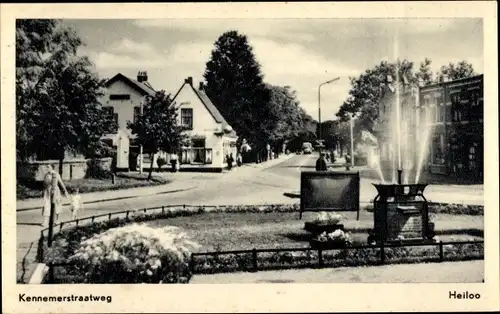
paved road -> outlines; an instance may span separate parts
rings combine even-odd
[[[204,204],[209,205],[242,204],[289,203],[298,202],[283,195],[284,191],[296,189],[299,183],[301,167],[313,164],[317,155],[297,155],[267,169],[261,169],[257,168],[233,173],[217,174],[194,180],[197,187],[191,190],[170,194],[149,195],[142,197],[89,204],[85,206],[84,216],[89,216],[101,214],[105,212],[112,212],[173,204]],[[17,225],[33,225],[42,223],[41,210],[17,212]],[[63,212],[60,219],[68,221],[70,212]]]

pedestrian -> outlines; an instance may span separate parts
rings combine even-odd
[[[176,153],[172,153],[170,157],[171,167],[171,171],[173,172],[177,172],[179,170],[178,163],[178,155]]]
[[[235,161],[234,157],[232,153],[230,153],[229,160],[230,165],[230,169],[232,169],[234,161]]]
[[[72,220],[76,220],[78,218],[78,214],[83,211],[83,203],[81,197],[79,193],[79,189],[77,187],[75,191],[75,192],[71,197],[71,207],[70,209],[72,213]]]
[[[346,154],[345,157],[346,164],[345,167],[346,165],[346,170],[349,171],[351,167],[351,156],[348,154]]]
[[[322,153],[320,157],[316,162],[316,171],[327,171],[327,163],[325,157],[325,153]]]
[[[42,225],[44,227],[48,227],[51,213],[51,203],[54,203],[54,214],[55,216],[54,223],[57,223],[60,214],[62,209],[62,200],[60,187],[62,187],[66,198],[68,198],[68,193],[59,173],[55,171],[50,164],[44,178],[44,185],[43,202],[42,215],[44,218]]]
[[[238,152],[236,160],[237,162],[237,166],[240,167],[242,166],[242,154],[239,152]]]

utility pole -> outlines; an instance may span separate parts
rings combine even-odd
[[[322,139],[321,128],[321,87],[324,85],[332,83],[340,79],[340,77],[337,77],[335,78],[325,82],[321,83],[318,88],[318,141],[320,149],[319,152],[321,158],[321,149],[323,145]]]

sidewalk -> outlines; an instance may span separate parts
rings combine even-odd
[[[130,188],[126,189],[102,191],[98,192],[84,193],[81,194],[84,204],[94,203],[106,201],[124,199],[150,195],[179,192],[189,190],[196,187],[196,183],[180,180],[176,180],[172,182],[164,185],[144,187]],[[31,198],[33,199],[17,200],[16,203],[16,211],[22,211],[40,209],[43,202],[43,198]],[[63,206],[69,206],[69,199],[64,199]]]
[[[278,164],[294,156],[291,154],[289,155],[282,155],[278,158],[257,164],[245,164],[241,167],[235,167],[230,171],[225,170],[222,174],[218,173],[208,174],[191,172],[187,174],[182,172],[176,173],[165,173],[166,175],[171,176],[174,180],[169,184],[146,187],[142,187],[114,190],[86,193],[81,193],[84,204],[96,203],[100,202],[140,197],[151,195],[163,194],[180,192],[190,190],[196,188],[199,180],[210,178],[212,180],[226,180],[228,176],[243,175],[247,175],[253,172],[257,169],[262,170]],[[40,209],[43,202],[43,198],[31,198],[33,199],[16,200],[16,211],[22,211]],[[69,206],[69,200],[65,198],[63,206]],[[163,175],[164,173],[159,173],[158,175]]]
[[[464,262],[454,262],[432,263],[403,265],[392,265],[361,267],[350,267],[315,269],[308,269],[273,271],[263,271],[255,273],[229,273],[206,275],[195,275],[190,282],[193,284],[217,284],[240,283],[481,283],[484,278],[484,261],[468,261]]]

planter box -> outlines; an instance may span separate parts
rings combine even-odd
[[[311,248],[316,249],[339,249],[346,248],[348,244],[344,241],[325,241],[325,242],[314,239],[313,238],[310,242],[310,244]]]
[[[334,231],[339,229],[343,231],[344,231],[344,225],[342,224],[320,224],[313,222],[305,222],[305,224],[304,229],[307,231],[312,233],[316,235],[325,232],[329,233],[334,232]]]

